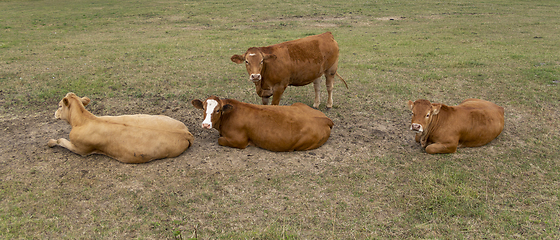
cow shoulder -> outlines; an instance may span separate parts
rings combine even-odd
[[[432,137],[438,136],[438,137],[455,132],[455,128],[456,129],[462,125],[460,122],[464,120],[459,116],[457,109],[454,107],[439,103],[432,103],[431,115],[431,119],[427,127],[428,131],[428,134],[433,135]]]

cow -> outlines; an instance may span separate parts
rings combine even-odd
[[[278,105],[285,89],[289,86],[302,86],[313,83],[315,92],[314,108],[318,108],[320,104],[320,88],[321,76],[325,74],[328,95],[327,110],[333,107],[333,101],[332,94],[335,74],[344,82],[348,90],[348,86],[343,78],[337,73],[339,50],[338,45],[330,31],[322,34],[310,36],[265,47],[251,47],[242,55],[233,55],[230,60],[238,64],[245,63],[249,78],[255,85],[257,94],[262,98],[262,105],[268,105],[270,96],[273,96],[272,105]]]
[[[196,99],[191,101],[192,105],[198,109],[204,110],[204,118],[201,128],[208,129],[216,128],[219,132],[220,136],[218,140],[218,145],[243,149],[250,145],[277,152],[308,150],[320,147],[327,141],[334,123],[325,114],[302,103],[295,103],[290,106],[260,105],[250,104],[231,99],[222,99],[212,96],[203,101]]]
[[[194,137],[183,123],[167,116],[138,114],[139,115],[104,116],[98,117],[86,110],[85,106],[91,101],[86,97],[79,98],[75,93],[68,93],[59,103],[59,107],[55,113],[55,118],[66,120],[72,127],[69,137],[70,141],[63,138],[56,140],[51,138],[48,142],[49,147],[61,146],[83,156],[96,153],[106,155],[124,163],[144,163],[152,160],[178,156],[193,144]]]
[[[424,99],[420,99],[413,102],[408,100],[408,105],[413,113],[410,130],[416,132],[415,141],[420,143],[427,153],[431,154],[442,153],[452,153],[456,152],[457,148],[468,147],[477,147],[482,146],[490,142],[498,136],[502,131],[504,127],[504,108],[488,101],[477,99],[467,99],[457,106],[449,106],[439,103],[430,103],[430,101]]]

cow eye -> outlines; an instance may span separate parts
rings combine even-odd
[[[427,119],[430,115],[430,114],[429,112],[426,116]]]
[[[216,109],[216,113],[219,113],[220,112],[219,108],[217,111]]]
[[[264,61],[265,60],[261,60],[260,64],[262,65]]]
[[[248,66],[249,63],[247,59],[245,62]]]

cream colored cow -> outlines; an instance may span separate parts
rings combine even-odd
[[[59,102],[59,107],[55,114],[55,118],[66,120],[72,127],[69,137],[70,141],[63,138],[56,140],[51,138],[48,142],[49,147],[61,146],[83,156],[95,153],[106,155],[125,163],[144,163],[156,159],[178,156],[191,146],[194,138],[183,123],[169,117],[160,115],[147,115],[143,114],[135,115],[107,116],[97,117],[84,108],[91,100],[86,97],[80,98],[73,93],[69,93]]]

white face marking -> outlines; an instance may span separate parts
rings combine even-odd
[[[202,126],[204,129],[206,125],[207,127],[206,128],[210,129],[214,126],[212,126],[212,122],[211,120],[212,114],[217,106],[218,106],[218,102],[215,100],[209,99],[206,101],[207,105],[206,112],[206,116],[203,122],[202,121]]]
[[[412,124],[410,128],[410,130],[415,131],[421,133],[423,132],[423,128],[421,124],[413,123]]]
[[[253,53],[250,53],[249,56],[255,56],[257,54]]]

